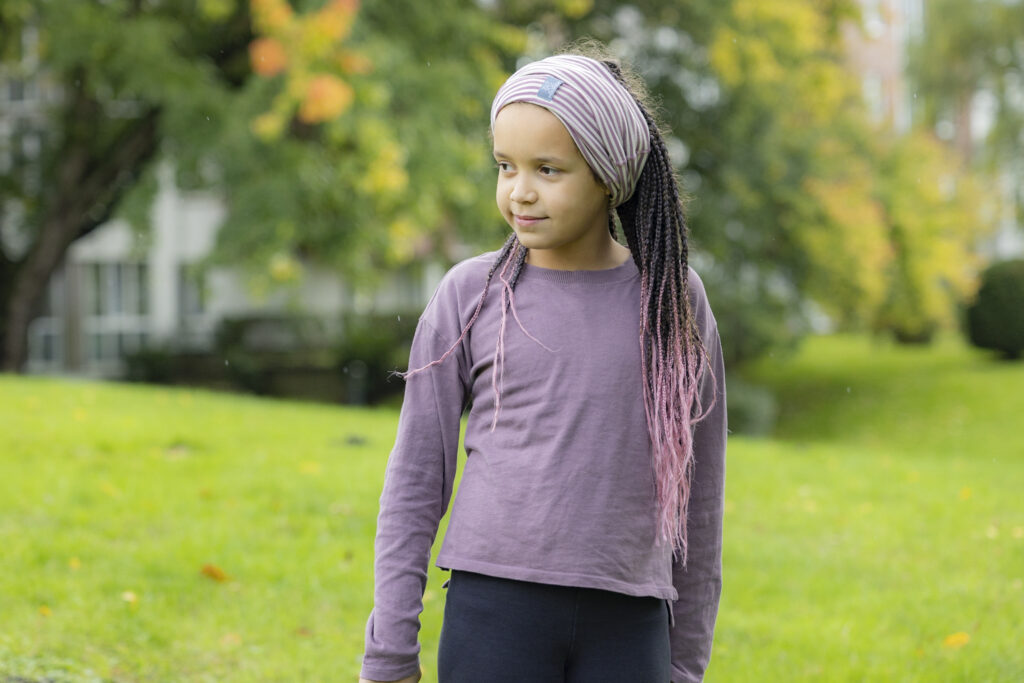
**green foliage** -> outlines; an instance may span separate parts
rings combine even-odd
[[[882,208],[888,231],[888,257],[881,265],[880,279],[886,284],[884,299],[874,302],[870,315],[871,327],[877,331],[891,332],[899,341],[928,342],[937,329],[954,329],[956,309],[969,295],[974,285],[973,275],[980,266],[973,244],[990,232],[992,224],[983,218],[982,206],[993,199],[972,174],[963,169],[951,152],[927,135],[912,133],[892,142],[878,168],[879,180],[875,195]]]
[[[731,367],[771,350],[789,347],[809,328],[804,313],[809,299],[845,329],[883,328],[902,338],[952,324],[954,307],[965,294],[974,262],[970,251],[989,226],[977,216],[984,197],[975,181],[933,142],[918,134],[905,143],[866,119],[858,82],[846,68],[839,24],[857,19],[857,3],[801,1],[771,3],[742,0],[725,3],[707,1],[683,3],[641,2],[624,8],[620,3],[598,2],[581,17],[570,17],[547,2],[504,3],[502,7],[509,21],[525,21],[532,13],[544,28],[531,34],[531,48],[537,57],[557,48],[563,40],[591,34],[609,43],[643,75],[672,134],[669,141],[687,195],[694,265],[704,281],[719,321],[727,362]]]
[[[164,388],[0,376],[0,539],[6,570],[0,576],[0,675],[74,682],[140,679],[186,681],[354,680],[366,622],[371,607],[373,538],[380,488],[397,421],[397,412],[310,405]],[[895,346],[857,337],[809,338],[796,357],[764,359],[750,377],[779,395],[780,421],[775,439],[730,438],[725,508],[724,587],[708,681],[841,680],[1012,681],[1024,667],[1018,603],[1024,571],[1024,518],[1019,503],[1024,435],[1011,427],[1024,407],[1024,366],[992,363],[986,355],[945,337],[929,348]],[[442,571],[430,566],[421,636],[426,683],[436,681],[435,658],[443,607]],[[201,571],[207,563],[223,569],[227,579],[219,582]]]
[[[404,380],[392,374],[407,369],[410,348],[418,320],[419,311],[411,311],[404,314],[353,314],[346,316],[343,325],[342,342],[338,348],[337,365],[347,377],[350,397],[349,402],[358,404],[377,403],[387,398],[401,395],[404,389]]]
[[[976,298],[967,310],[966,318],[968,335],[972,344],[981,348],[996,350],[1011,359],[1019,358],[1024,350],[1024,259],[1015,259],[996,263],[988,267],[982,274],[981,283]]]
[[[770,435],[773,431],[778,413],[777,401],[769,389],[749,383],[736,373],[728,376],[726,381],[727,389],[728,425],[730,434],[754,437]]]
[[[12,38],[26,22],[40,28],[41,59],[26,77],[44,75],[70,95],[47,112],[41,155],[0,178],[0,188],[27,208],[23,228],[31,245],[60,192],[51,191],[63,168],[86,151],[98,166],[116,164],[119,141],[151,117],[158,129],[160,156],[173,161],[182,187],[213,189],[229,206],[209,264],[243,265],[255,289],[292,286],[303,276],[305,264],[322,265],[371,286],[389,271],[431,257],[455,262],[469,249],[494,248],[506,230],[493,205],[493,170],[486,146],[490,98],[521,55],[544,56],[574,38],[590,35],[608,42],[639,70],[651,88],[663,119],[674,133],[668,141],[687,195],[694,261],[716,309],[729,365],[793,343],[806,332],[805,307],[810,298],[847,328],[873,326],[910,339],[947,325],[971,275],[970,247],[987,226],[976,218],[977,186],[920,136],[905,144],[891,141],[864,121],[857,84],[845,69],[838,25],[857,14],[853,0],[638,2],[626,5],[608,0],[518,0],[498,3],[365,1],[341,47],[299,59],[303,41],[289,45],[280,68],[253,73],[249,51],[255,39],[296,40],[289,22],[318,36],[316,22],[331,6],[324,0],[293,2],[282,25],[256,36],[248,2],[241,0],[180,0],[152,3],[9,0],[0,12],[0,59],[10,65],[21,50]],[[144,222],[155,186],[152,160],[121,170],[99,186],[120,189],[77,209],[84,228],[106,217],[109,204],[136,223]],[[293,114],[296,87],[312,67],[329,69],[352,98],[340,116],[320,121]],[[1000,9],[1003,24],[1015,27],[1019,4]],[[1000,77],[1010,84],[1018,62],[1014,52]]]
[[[925,4],[925,29],[913,40],[909,56],[908,71],[915,94],[916,109],[922,121],[931,128],[941,120],[954,124],[959,149],[964,153],[971,154],[971,98],[982,89],[993,99],[994,124],[983,146],[984,157],[989,161],[1013,163],[1019,156],[1019,150],[1024,141],[1024,105],[1020,100],[1019,88],[1024,75],[1024,53],[1020,46],[1020,36],[1024,34],[1024,3],[999,0],[974,0],[968,3],[957,0],[931,0]]]
[[[502,63],[525,43],[521,31],[497,21],[483,10],[452,0],[435,3],[377,1],[363,2],[353,30],[352,47],[365,55],[373,69],[350,77],[356,98],[344,116],[315,127],[301,127],[286,138],[267,143],[251,135],[247,126],[225,129],[215,156],[223,174],[218,185],[229,201],[230,212],[220,232],[218,250],[210,262],[246,262],[254,277],[276,285],[289,282],[275,277],[269,263],[282,253],[333,267],[368,284],[388,271],[428,257],[455,261],[457,242],[489,245],[503,235],[502,222],[493,207],[493,192],[480,190],[493,182],[493,171],[487,148],[487,111],[494,91],[507,74]],[[273,80],[260,79],[248,82],[241,103],[249,120],[267,108],[278,87]],[[459,40],[450,40],[454,26],[458,27]],[[273,172],[253,173],[254,168]]]
[[[330,375],[333,371],[331,347],[331,339],[322,319],[314,316],[298,314],[267,314],[224,318],[219,324],[215,336],[214,355],[224,359],[228,375],[237,386],[256,394],[275,394],[275,374],[291,369],[305,369]]]
[[[180,372],[173,349],[154,346],[138,350],[125,356],[125,379],[132,381],[159,384],[172,384]]]

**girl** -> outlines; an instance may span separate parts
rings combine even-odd
[[[721,537],[726,433],[724,372],[718,330],[701,282],[687,264],[686,228],[675,178],[663,140],[640,88],[612,59],[559,55],[530,64],[513,74],[494,97],[491,118],[498,207],[513,231],[502,249],[459,263],[443,279],[417,325],[396,441],[387,468],[376,535],[375,606],[367,624],[361,681],[419,681],[417,636],[432,542],[451,497],[457,464],[461,416],[468,409],[464,471],[437,564],[450,571],[438,658],[440,683],[637,682],[700,681],[708,663],[721,586]],[[627,247],[614,239],[620,225]]]

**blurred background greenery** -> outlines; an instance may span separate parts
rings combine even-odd
[[[645,77],[657,99],[688,204],[694,264],[711,294],[730,368],[793,345],[811,331],[858,331],[926,344],[938,331],[959,329],[986,265],[1024,252],[1022,143],[1023,3],[1000,0],[854,0],[732,1],[445,0],[429,3],[340,0],[112,0],[101,2],[6,0],[0,7],[0,222],[0,351],[5,369],[147,379],[189,363],[165,356],[191,349],[226,358],[217,328],[227,319],[282,318],[311,313],[325,321],[325,337],[335,339],[351,313],[416,315],[446,266],[499,244],[506,228],[494,208],[487,131],[490,98],[511,69],[585,35],[605,41]],[[339,372],[352,361],[337,355],[328,366]]]
[[[758,445],[738,446],[739,461],[768,476],[765,458],[779,458],[800,478],[813,478],[792,443],[840,442],[828,458],[925,456],[934,481],[974,476],[994,482],[996,469],[962,470],[991,455],[1019,487],[1021,444],[1006,435],[1022,395],[1018,359],[1024,342],[1024,2],[1014,0],[438,0],[1,0],[0,5],[0,367],[6,372],[100,380],[131,379],[345,403],[383,403],[388,426],[402,387],[388,372],[402,367],[416,317],[447,266],[500,244],[507,229],[494,207],[488,128],[489,100],[509,72],[580,37],[597,37],[640,72],[655,95],[688,205],[692,264],[706,284],[726,348],[732,433],[772,437]],[[65,483],[64,513],[97,504],[73,493],[89,477],[22,432],[30,415],[49,424],[47,395],[12,377],[0,386],[6,421],[0,452],[14,482],[37,476]],[[1018,661],[1001,654],[1024,643],[1011,628],[993,651],[943,679],[941,661],[899,680],[1000,680]],[[386,444],[358,464],[366,489],[345,505],[370,528]],[[0,635],[0,659],[23,662],[11,675],[46,669],[33,654],[61,639],[22,640]],[[11,493],[5,532],[12,539],[35,527],[37,499]],[[891,660],[884,655],[830,677],[827,667],[791,669],[825,680],[875,679]],[[130,457],[137,445],[110,442],[106,426],[70,436],[86,450]],[[1014,585],[1019,609],[1020,545],[1009,544],[992,584],[979,577],[972,586]],[[10,585],[11,609],[54,609],[28,582]],[[1000,415],[956,442],[957,461],[941,455],[949,430],[984,415]],[[19,572],[54,563],[52,546],[21,544]],[[1010,495],[1001,489],[990,501],[988,528],[1020,530],[1024,519],[995,515]],[[171,458],[194,451],[184,425],[153,447]],[[793,506],[738,475],[748,499],[785,513]],[[239,680],[285,680],[292,649],[274,667],[237,675]],[[143,678],[141,663],[120,669],[98,654],[108,680]],[[886,550],[906,545],[917,523],[903,519]],[[757,598],[732,606],[757,631]],[[928,386],[933,372],[948,403],[898,383]],[[824,531],[797,526],[791,536],[816,543]],[[733,630],[724,636],[735,654],[751,644]],[[868,382],[853,402],[839,400],[857,378]],[[156,679],[205,678],[158,667]],[[373,533],[361,527],[352,543],[364,550]],[[92,644],[72,636],[63,657]],[[968,370],[985,376],[977,382],[948,379]],[[926,586],[938,570],[918,568],[914,574]],[[943,658],[967,644],[957,631]],[[943,497],[909,498],[933,510]],[[759,516],[750,508],[731,521],[741,525]],[[300,480],[283,499],[306,495]],[[841,341],[816,347],[823,332]],[[746,680],[727,667],[721,680]],[[136,663],[160,658],[145,648]],[[132,545],[132,563],[149,560]],[[360,596],[351,614],[368,608]]]

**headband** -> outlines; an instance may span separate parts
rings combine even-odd
[[[510,76],[495,96],[491,111],[492,132],[497,115],[502,108],[513,102],[531,103],[547,109],[563,123],[584,158],[611,193],[611,205],[616,208],[632,195],[650,150],[650,132],[646,121],[635,99],[603,63],[590,58],[572,55],[557,55],[526,65]]]

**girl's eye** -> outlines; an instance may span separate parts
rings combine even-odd
[[[539,168],[542,175],[553,175],[559,172],[555,168],[548,166],[543,166]]]
[[[510,170],[510,166],[508,162],[502,161],[498,161],[495,165],[497,169],[501,172],[507,172]]]

